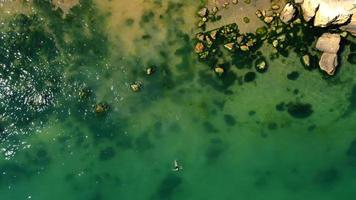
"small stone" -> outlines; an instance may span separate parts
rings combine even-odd
[[[218,7],[213,7],[212,11],[213,13],[217,13],[218,11]]]
[[[203,17],[202,20],[203,22],[207,22],[208,19],[205,17]]]
[[[215,40],[217,35],[217,31],[215,30],[210,32],[210,37]]]
[[[274,18],[272,16],[268,16],[264,18],[264,22],[268,24],[272,22]]]
[[[277,37],[278,41],[283,42],[286,40],[286,35],[282,34],[284,35],[281,35]]]
[[[229,4],[230,3],[226,2],[223,4],[223,8],[227,8]]]
[[[94,112],[97,114],[102,114],[107,111],[108,111],[109,107],[107,104],[103,103],[99,103],[97,104],[96,104],[94,108]]]
[[[198,15],[201,17],[203,17],[207,16],[208,12],[208,9],[205,7],[203,8],[202,9],[198,11]]]
[[[241,51],[249,51],[249,47],[247,45],[244,45],[240,46]]]
[[[230,51],[234,48],[234,43],[227,43],[229,44],[225,44],[224,47]]]
[[[262,16],[265,17],[267,15],[267,11],[266,10],[262,10],[264,11],[261,11]]]
[[[136,82],[137,83],[132,83],[130,86],[130,87],[133,92],[137,92],[140,91],[141,87],[141,84]]]
[[[292,22],[294,23],[292,24],[301,24],[302,22],[300,18],[298,18]]]
[[[240,43],[241,45],[244,38],[244,36],[242,35],[238,37],[237,36],[236,42],[238,42],[236,43],[240,45]]]
[[[198,23],[198,27],[203,27],[205,24],[205,22],[203,21],[199,21]]]
[[[210,46],[214,43],[213,42],[209,36],[206,36],[205,38],[209,47]]]
[[[154,73],[154,69],[152,67],[148,67],[147,69],[146,67],[146,74],[148,75],[152,75]]]
[[[259,10],[258,9],[255,13],[255,15],[259,18],[261,18],[263,16],[261,11]]]
[[[217,68],[216,66],[214,70],[215,72],[216,73],[219,75],[222,75],[224,72],[224,68],[218,66]]]
[[[234,4],[238,4],[238,0],[232,0],[233,5]]]
[[[246,45],[249,47],[250,47],[254,46],[255,42],[254,40],[250,39],[251,40],[247,41]]]
[[[199,33],[196,35],[196,38],[200,41],[204,41],[204,37],[205,39],[204,34],[200,33]]]
[[[271,7],[272,10],[279,10],[280,8],[280,6],[276,4],[273,4]]]
[[[273,40],[272,44],[273,46],[273,47],[277,48],[279,43],[278,40]]]
[[[346,38],[348,36],[348,32],[345,31],[345,32],[340,33],[340,35],[341,37]]]
[[[203,49],[205,48],[203,43],[199,42],[198,42],[195,47],[195,52],[197,53],[201,53],[205,50]]]
[[[262,72],[266,71],[267,69],[267,64],[265,60],[261,60],[256,63],[256,67],[257,71]]]
[[[305,54],[302,58],[303,64],[308,67],[310,66],[310,56],[307,54]]]

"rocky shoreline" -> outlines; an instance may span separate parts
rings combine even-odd
[[[322,54],[319,63],[320,69],[333,76],[338,65],[338,52],[340,47],[340,43],[342,38],[341,35],[345,35],[348,33],[332,33],[333,31],[342,30],[346,31],[356,36],[356,5],[354,1],[350,0],[341,0],[337,1],[333,0],[295,0],[295,6],[300,6],[303,17],[306,22],[312,21],[314,26],[328,28],[328,32],[325,33],[317,40],[316,47]],[[292,3],[288,3],[284,9],[289,12],[281,12],[281,19],[285,18],[292,19],[297,10]]]
[[[319,68],[329,75],[334,75],[339,64],[338,59],[338,55],[341,42],[350,35],[356,35],[356,4],[351,0],[342,0],[338,1],[328,0],[296,0],[286,2],[276,1],[272,1],[270,8],[265,10],[257,10],[255,14],[259,18],[264,22],[265,26],[257,28],[255,33],[241,33],[236,27],[236,31],[224,32],[225,27],[231,27],[231,25],[226,25],[220,28],[206,31],[204,26],[211,21],[220,20],[219,10],[217,6],[210,9],[204,7],[197,13],[200,18],[198,25],[203,31],[197,35],[197,43],[194,49],[201,59],[207,59],[218,52],[217,43],[221,43],[226,49],[235,53],[248,52],[252,49],[258,50],[258,46],[262,46],[262,42],[267,41],[275,48],[273,54],[287,54],[287,49],[294,48],[297,53],[301,56],[301,60],[304,66],[310,67],[317,56]],[[317,38],[302,45],[307,46],[312,45],[314,50],[318,50],[313,57],[307,47],[293,47],[292,40],[303,42],[301,34],[308,34],[316,35]],[[247,4],[247,1],[228,4],[229,0],[224,3],[220,3],[222,8],[227,8],[229,5],[236,6],[235,4]],[[244,18],[244,23],[249,23],[249,15]],[[264,61],[264,66],[267,66],[266,61]],[[306,29],[302,33],[300,33],[302,29]],[[317,34],[311,33],[311,31],[319,33]],[[316,42],[316,46],[310,44]]]

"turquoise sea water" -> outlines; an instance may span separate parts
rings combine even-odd
[[[142,200],[197,199],[220,200],[240,199],[249,200],[352,199],[355,194],[356,158],[356,95],[355,64],[351,63],[356,51],[354,39],[350,36],[345,40],[340,58],[341,65],[335,77],[328,77],[316,69],[308,70],[303,67],[297,54],[291,50],[288,56],[268,60],[269,70],[263,74],[257,73],[251,63],[240,62],[234,63],[226,52],[218,59],[231,67],[223,77],[216,76],[209,65],[199,61],[193,50],[196,28],[194,16],[202,2],[192,1],[81,1],[81,6],[75,6],[64,19],[60,10],[54,11],[48,1],[33,0],[33,12],[24,14],[2,15],[0,29],[0,148],[2,153],[0,159],[0,200],[34,199],[39,200],[104,200],[119,199]],[[260,51],[267,59],[271,55],[272,47],[265,44]],[[95,104],[108,105],[108,110],[99,114],[94,112]],[[129,85],[134,82],[143,83],[140,92],[132,92]],[[172,170],[174,160],[178,160],[184,169],[177,172]],[[154,73],[149,76],[145,74],[146,67],[153,67]],[[314,46],[304,41],[300,41],[299,45]]]

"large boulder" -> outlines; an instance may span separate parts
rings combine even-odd
[[[317,40],[316,47],[319,51],[330,53],[337,53],[340,47],[340,44],[341,38],[339,34],[324,33],[321,37]]]
[[[338,57],[336,53],[328,53],[324,52],[321,57],[320,61],[319,62],[320,69],[324,71],[329,75],[334,75],[336,68],[338,64]]]
[[[338,64],[338,58],[337,54],[339,50],[340,46],[341,37],[338,34],[324,33],[318,40],[316,44],[316,48],[320,51],[324,52],[323,53],[319,62],[320,69],[326,72],[327,74],[332,75],[335,73],[336,68]]]
[[[355,5],[355,1],[351,0],[305,0],[301,3],[301,7],[303,12],[303,16],[306,21],[310,21],[315,16],[314,22],[314,26],[322,27],[326,27],[332,25],[342,25],[350,22],[351,16],[356,13]]]
[[[316,12],[320,5],[319,0],[304,0],[301,6],[303,13],[303,17],[305,21],[309,21],[315,16]]]

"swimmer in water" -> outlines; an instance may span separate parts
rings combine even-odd
[[[172,171],[178,171],[183,169],[184,168],[180,165],[179,165],[177,160],[174,160],[173,164],[173,168]]]

